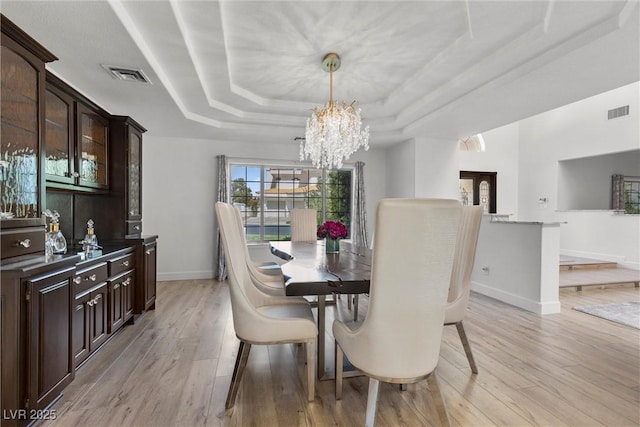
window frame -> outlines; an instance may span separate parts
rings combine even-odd
[[[231,202],[232,194],[232,180],[231,171],[234,166],[245,167],[258,167],[261,169],[260,174],[260,205],[264,206],[264,200],[265,182],[264,175],[267,170],[271,168],[294,169],[316,169],[311,162],[288,161],[261,159],[253,159],[234,157],[227,160],[227,168],[226,172],[228,193],[228,201]],[[355,164],[344,163],[341,169],[329,169],[323,168],[321,178],[323,183],[321,187],[321,223],[326,221],[326,210],[327,202],[326,185],[328,174],[333,171],[347,171],[351,173],[350,186],[349,215],[350,219],[349,234],[347,239],[350,239],[352,234],[353,214],[355,207],[355,177],[356,171]],[[252,240],[251,243],[263,243],[268,241],[265,238],[265,214],[259,214],[259,229],[258,240]]]

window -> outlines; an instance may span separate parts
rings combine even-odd
[[[318,224],[325,220],[335,220],[343,222],[350,231],[350,224],[352,200],[352,169],[332,170],[324,170],[286,165],[257,165],[230,162],[230,201],[240,210],[245,228],[247,241],[290,240],[290,211],[295,208],[309,208],[316,209],[318,213]]]
[[[612,177],[612,188],[611,195],[612,197],[611,208],[617,212],[629,214],[640,214],[640,177],[636,176],[627,176],[620,174],[614,174]]]
[[[624,207],[625,213],[630,214],[640,214],[640,177],[624,177]]]

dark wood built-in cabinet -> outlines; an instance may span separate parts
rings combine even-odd
[[[157,246],[156,242],[154,241],[142,245],[144,275],[142,278],[142,285],[137,288],[144,292],[138,299],[144,304],[139,307],[139,311],[147,310],[155,308],[156,294],[156,264],[157,254],[156,250]]]
[[[3,426],[23,426],[37,421],[29,416],[51,405],[75,376],[76,369],[108,342],[111,337],[146,311],[154,309],[156,301],[156,236],[142,236],[142,213],[141,184],[143,127],[129,117],[112,115],[53,75],[46,72],[45,63],[58,59],[2,15],[1,29],[0,170],[0,353],[1,409]],[[68,252],[63,255],[45,256],[45,220],[42,213],[46,208],[60,212],[60,229],[68,241]],[[102,252],[90,257],[84,256],[79,242],[83,239],[88,219],[94,220]]]
[[[130,237],[139,237],[142,229],[142,201],[141,197],[142,191],[141,182],[142,160],[142,135],[147,130],[130,117],[122,116],[112,116],[110,123],[110,128],[112,144],[110,158],[113,165],[113,173],[111,177],[111,185],[114,207],[113,230],[124,228],[124,235]]]
[[[29,381],[28,394],[29,406],[33,408],[44,408],[58,396],[64,387],[70,383],[75,373],[71,353],[71,323],[70,314],[72,286],[70,281],[74,271],[73,266],[51,272],[48,272],[40,276],[30,277],[26,282],[27,291],[26,298],[29,321],[29,339],[28,344],[29,352],[28,377]]]
[[[73,185],[78,175],[75,169],[74,154],[75,139],[72,130],[74,126],[74,116],[75,106],[73,98],[51,84],[47,84],[45,95],[45,117],[46,121],[45,138],[45,173],[46,181],[51,182]]]
[[[45,136],[45,169],[46,183],[48,187],[76,191],[95,192],[109,189],[109,147],[110,143],[109,126],[110,115],[105,111],[55,76],[47,72],[46,76],[45,107],[46,131]]]

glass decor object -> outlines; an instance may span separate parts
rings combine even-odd
[[[355,101],[350,104],[342,103],[336,103],[333,99],[333,72],[339,68],[341,63],[340,57],[334,53],[329,53],[323,58],[322,68],[329,73],[329,100],[326,105],[314,108],[311,117],[307,120],[305,136],[300,145],[300,160],[310,159],[316,168],[342,168],[343,161],[347,159],[360,148],[369,149],[369,126],[363,127],[359,108],[355,105]]]
[[[83,247],[83,251],[88,253],[93,251],[99,248],[98,243],[97,237],[95,234],[94,225],[94,221],[90,218],[87,223],[87,232],[83,241],[82,240]]]
[[[340,246],[339,239],[332,239],[328,237],[326,238],[325,239],[325,252],[328,253],[339,253],[340,251]]]
[[[67,241],[62,233],[59,228],[59,219],[60,215],[56,210],[52,211],[48,209],[44,211],[44,215],[50,219],[49,226],[49,230],[46,236],[46,246],[50,246],[52,254],[62,254],[66,253],[67,249]]]

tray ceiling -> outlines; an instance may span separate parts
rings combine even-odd
[[[317,1],[20,1],[2,0],[2,12],[60,58],[48,68],[114,114],[131,115],[156,135],[198,137],[259,142],[289,142],[302,134],[310,109],[328,100],[328,74],[319,67],[324,54],[335,51],[342,57],[342,66],[334,75],[334,98],[360,104],[364,121],[371,126],[371,146],[385,146],[423,135],[455,139],[518,120],[640,79],[638,1],[347,1],[339,2]],[[119,81],[110,77],[102,65],[123,66],[144,70],[153,85]]]

